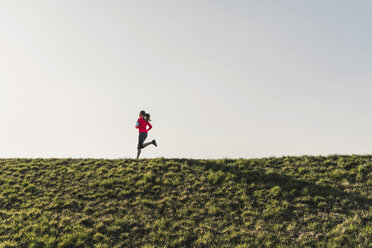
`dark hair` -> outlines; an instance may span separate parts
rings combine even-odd
[[[150,120],[151,122],[150,116],[149,112],[148,114],[147,112],[144,116],[145,121],[148,123]]]
[[[143,110],[141,112],[140,110],[140,115],[143,116],[147,113]]]

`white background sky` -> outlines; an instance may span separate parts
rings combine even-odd
[[[112,158],[135,157],[139,131],[134,127],[141,109],[151,113],[153,129],[149,133],[147,142],[155,138],[159,147],[149,146],[142,151],[141,157],[224,158],[242,158],[290,155],[364,154],[372,152],[372,47],[372,1],[329,0],[213,1],[144,1],[48,0],[42,1],[0,0],[0,157],[73,157]]]

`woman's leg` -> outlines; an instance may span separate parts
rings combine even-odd
[[[137,148],[138,152],[137,150],[137,159],[138,159],[141,153],[141,149],[145,148],[146,147],[151,144],[153,143],[151,142],[143,143],[144,141],[147,137],[147,133],[145,134],[143,132],[142,137],[140,133],[139,140],[139,144]],[[142,147],[140,150],[139,147]],[[142,146],[140,145],[143,144]]]
[[[151,144],[152,144],[152,142],[148,142],[143,144],[143,148],[142,149]],[[141,153],[141,149],[138,149],[137,154],[137,159],[138,159]]]
[[[141,153],[141,149],[138,149],[137,152],[137,159],[138,159]]]
[[[153,143],[151,142],[147,142],[146,144],[145,142],[143,146],[145,147]]]
[[[138,159],[141,153],[141,149],[144,148],[144,144],[143,143],[147,136],[147,133],[139,133],[139,139],[137,149],[137,159]]]

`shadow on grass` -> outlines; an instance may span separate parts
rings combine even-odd
[[[319,212],[328,213],[332,212],[334,213],[350,215],[356,210],[366,210],[372,206],[372,200],[354,192],[346,192],[339,183],[332,186],[320,185],[312,181],[308,181],[294,177],[273,172],[264,172],[264,164],[252,167],[248,163],[242,168],[235,164],[236,160],[227,160],[231,164],[218,163],[206,160],[202,161],[196,160],[178,159],[178,162],[187,162],[190,166],[195,165],[203,166],[207,169],[211,169],[215,172],[219,171],[228,172],[236,176],[235,183],[244,183],[248,186],[253,184],[257,185],[257,189],[264,189],[269,190],[276,186],[280,186],[280,200],[286,200],[290,205],[290,212],[294,211],[294,204],[302,203],[310,206],[307,210],[309,214]],[[247,188],[246,194],[253,199],[255,198],[253,188]],[[265,197],[270,200],[270,195]]]

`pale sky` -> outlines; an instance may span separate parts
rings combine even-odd
[[[82,158],[135,158],[139,131],[134,127],[141,109],[151,113],[153,126],[146,141],[157,140],[159,147],[149,146],[142,151],[141,158],[165,157],[170,158],[243,158],[294,155],[371,154],[372,148],[372,31],[372,0],[334,0],[200,1],[161,1],[32,0],[0,0],[0,158],[20,157],[35,158],[61,157]]]

